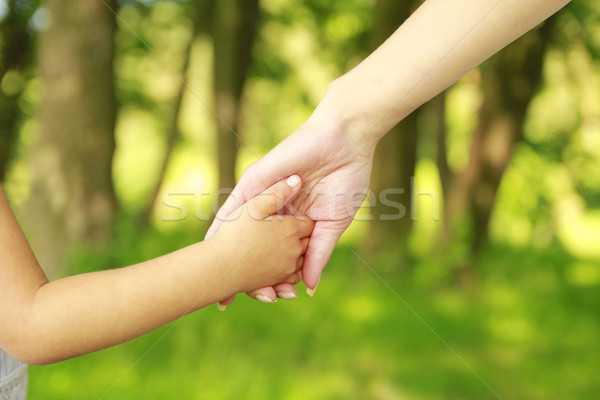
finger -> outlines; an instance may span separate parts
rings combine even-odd
[[[304,263],[302,271],[303,275],[303,279],[308,289],[309,295],[313,295],[319,280],[322,272],[330,258],[336,244],[344,230],[337,227],[332,227],[326,222],[319,221],[315,225],[307,250],[305,254]]]
[[[274,285],[275,292],[276,290],[277,297],[289,300],[296,299],[298,296],[297,292],[293,284],[289,283],[283,283],[275,286]],[[298,275],[298,279],[300,278]],[[296,275],[298,274],[293,274]]]
[[[277,295],[273,287],[267,286],[269,287],[264,287],[253,291],[247,292],[247,295],[251,297],[264,303],[271,303],[276,302]]]
[[[300,235],[301,238],[306,238],[310,237],[313,231],[315,225],[314,221],[307,217],[301,216],[303,217],[298,217],[294,216],[293,218],[295,218],[298,220]]]
[[[305,239],[300,239],[301,250],[301,254],[305,254],[308,247],[309,246],[310,238],[303,238]],[[302,262],[304,257],[302,255]],[[300,261],[300,258],[299,259]]]
[[[225,311],[226,307],[228,306],[234,301],[235,295],[233,295],[217,303],[217,306],[220,311]]]
[[[240,180],[221,208],[218,211],[213,222],[207,232],[205,239],[212,237],[218,230],[224,221],[236,210],[248,201],[263,191],[279,179],[268,172],[275,170],[265,165],[264,158],[255,162],[245,170]]]
[[[282,283],[283,284],[290,284],[294,285],[301,282],[302,279],[300,271],[296,272],[287,277]],[[275,286],[275,290],[277,291],[277,289]]]
[[[214,219],[205,236],[205,240],[215,235],[225,219],[235,210],[244,204],[246,200],[241,191],[236,188],[230,195],[227,199],[223,205],[218,211]]]
[[[284,180],[277,182],[268,189],[248,202],[248,211],[252,217],[261,220],[269,216],[278,212],[298,191],[301,185],[301,181],[299,175],[292,175]]]
[[[303,266],[304,262],[304,255],[298,258],[296,265],[296,272],[300,272]],[[307,245],[308,247],[308,244]]]

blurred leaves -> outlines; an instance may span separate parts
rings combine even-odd
[[[521,131],[524,139],[515,146],[494,203],[489,229],[490,242],[474,262],[470,243],[475,235],[473,218],[465,214],[452,230],[452,244],[439,253],[439,225],[431,219],[431,200],[423,195],[418,200],[419,217],[408,237],[392,237],[393,242],[407,242],[413,269],[399,266],[391,248],[380,251],[374,268],[503,398],[593,398],[600,389],[594,374],[600,367],[597,319],[600,305],[600,0],[572,2],[557,16],[555,32],[543,56],[543,77],[530,102]],[[268,311],[242,298],[223,315],[209,309],[186,319],[110,394],[115,398],[241,398],[343,398],[480,399],[491,395],[348,251],[337,250],[313,301],[280,302]],[[213,66],[212,12],[198,13],[193,1],[120,0],[116,35],[115,80],[119,105],[112,179],[121,205],[109,251],[97,252],[84,247],[73,249],[65,274],[131,264],[201,240],[208,223],[194,219],[195,211],[211,210],[213,198],[197,198],[197,193],[212,193],[218,188]],[[333,80],[358,63],[370,50],[376,0],[261,0],[258,35],[252,47],[252,59],[241,96],[239,131],[252,150],[241,145],[236,166],[237,174],[304,122]],[[29,196],[26,151],[34,143],[38,126],[37,109],[44,90],[36,71],[35,52],[36,25],[30,22],[41,8],[37,0],[0,2],[1,95],[15,103],[12,114],[19,118],[9,144],[17,149],[3,186],[16,204]],[[31,398],[98,398],[165,330],[159,330],[129,344],[47,368],[32,368]],[[454,174],[467,167],[474,132],[480,120],[488,64],[467,74],[448,91],[444,101],[447,167]],[[179,76],[191,40],[190,67],[178,122],[180,132],[149,226],[142,233],[135,230],[134,219],[149,198],[168,146],[167,134],[180,81]],[[442,191],[440,171],[434,160],[435,144],[432,134],[422,134],[416,169],[418,189]],[[468,291],[457,284],[452,266],[472,261],[481,279]],[[165,220],[171,211],[160,199],[172,192],[191,210],[188,219],[177,223]],[[365,238],[367,224],[354,224],[344,242],[356,247]],[[12,20],[30,42],[27,46],[7,29]],[[8,63],[12,49],[18,49],[18,62]],[[430,114],[424,113],[418,127],[428,126]],[[194,17],[200,21],[198,34],[194,35]],[[516,82],[515,88],[529,87],[531,82]]]

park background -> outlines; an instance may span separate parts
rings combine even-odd
[[[378,217],[396,212],[375,199],[374,206],[363,209],[338,246],[312,300],[299,287],[300,299],[264,305],[240,295],[225,313],[209,307],[129,343],[55,365],[30,368],[30,399],[140,398],[279,399],[590,399],[600,395],[600,63],[600,0],[575,1],[402,121],[379,145],[370,189],[376,194],[387,187],[410,189],[393,200],[405,205],[407,216],[387,222]],[[245,168],[299,126],[309,116],[332,80],[352,68],[400,25],[421,2],[412,0],[181,0],[177,1],[129,0],[1,0],[0,5],[0,180],[45,270],[51,278],[138,262],[201,240],[208,227],[214,197],[196,195],[232,187]],[[185,219],[172,206],[173,196],[190,210]],[[439,220],[433,203],[441,203]]]

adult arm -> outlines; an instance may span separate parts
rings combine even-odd
[[[208,238],[219,229],[225,216],[281,177],[293,173],[299,174],[305,183],[304,190],[293,203],[296,211],[307,215],[316,221],[303,268],[303,279],[310,292],[315,288],[338,239],[351,222],[367,188],[374,149],[380,138],[409,113],[448,87],[470,70],[553,14],[570,1],[564,0],[427,0],[398,30],[364,61],[330,85],[323,99],[307,122],[264,157],[252,164],[244,174],[230,197],[219,212],[208,234]],[[274,298],[277,292],[293,290],[288,284],[265,288],[253,293]]]

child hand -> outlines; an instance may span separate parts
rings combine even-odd
[[[283,208],[285,204],[297,194],[300,188],[300,177],[293,175],[286,180],[280,181],[232,213],[222,225],[217,234],[209,240],[213,245],[224,275],[223,284],[230,288],[232,293],[245,292],[283,282],[297,283],[300,279],[299,271],[302,267],[303,258],[315,223],[305,217],[299,217],[287,215],[274,215]]]

